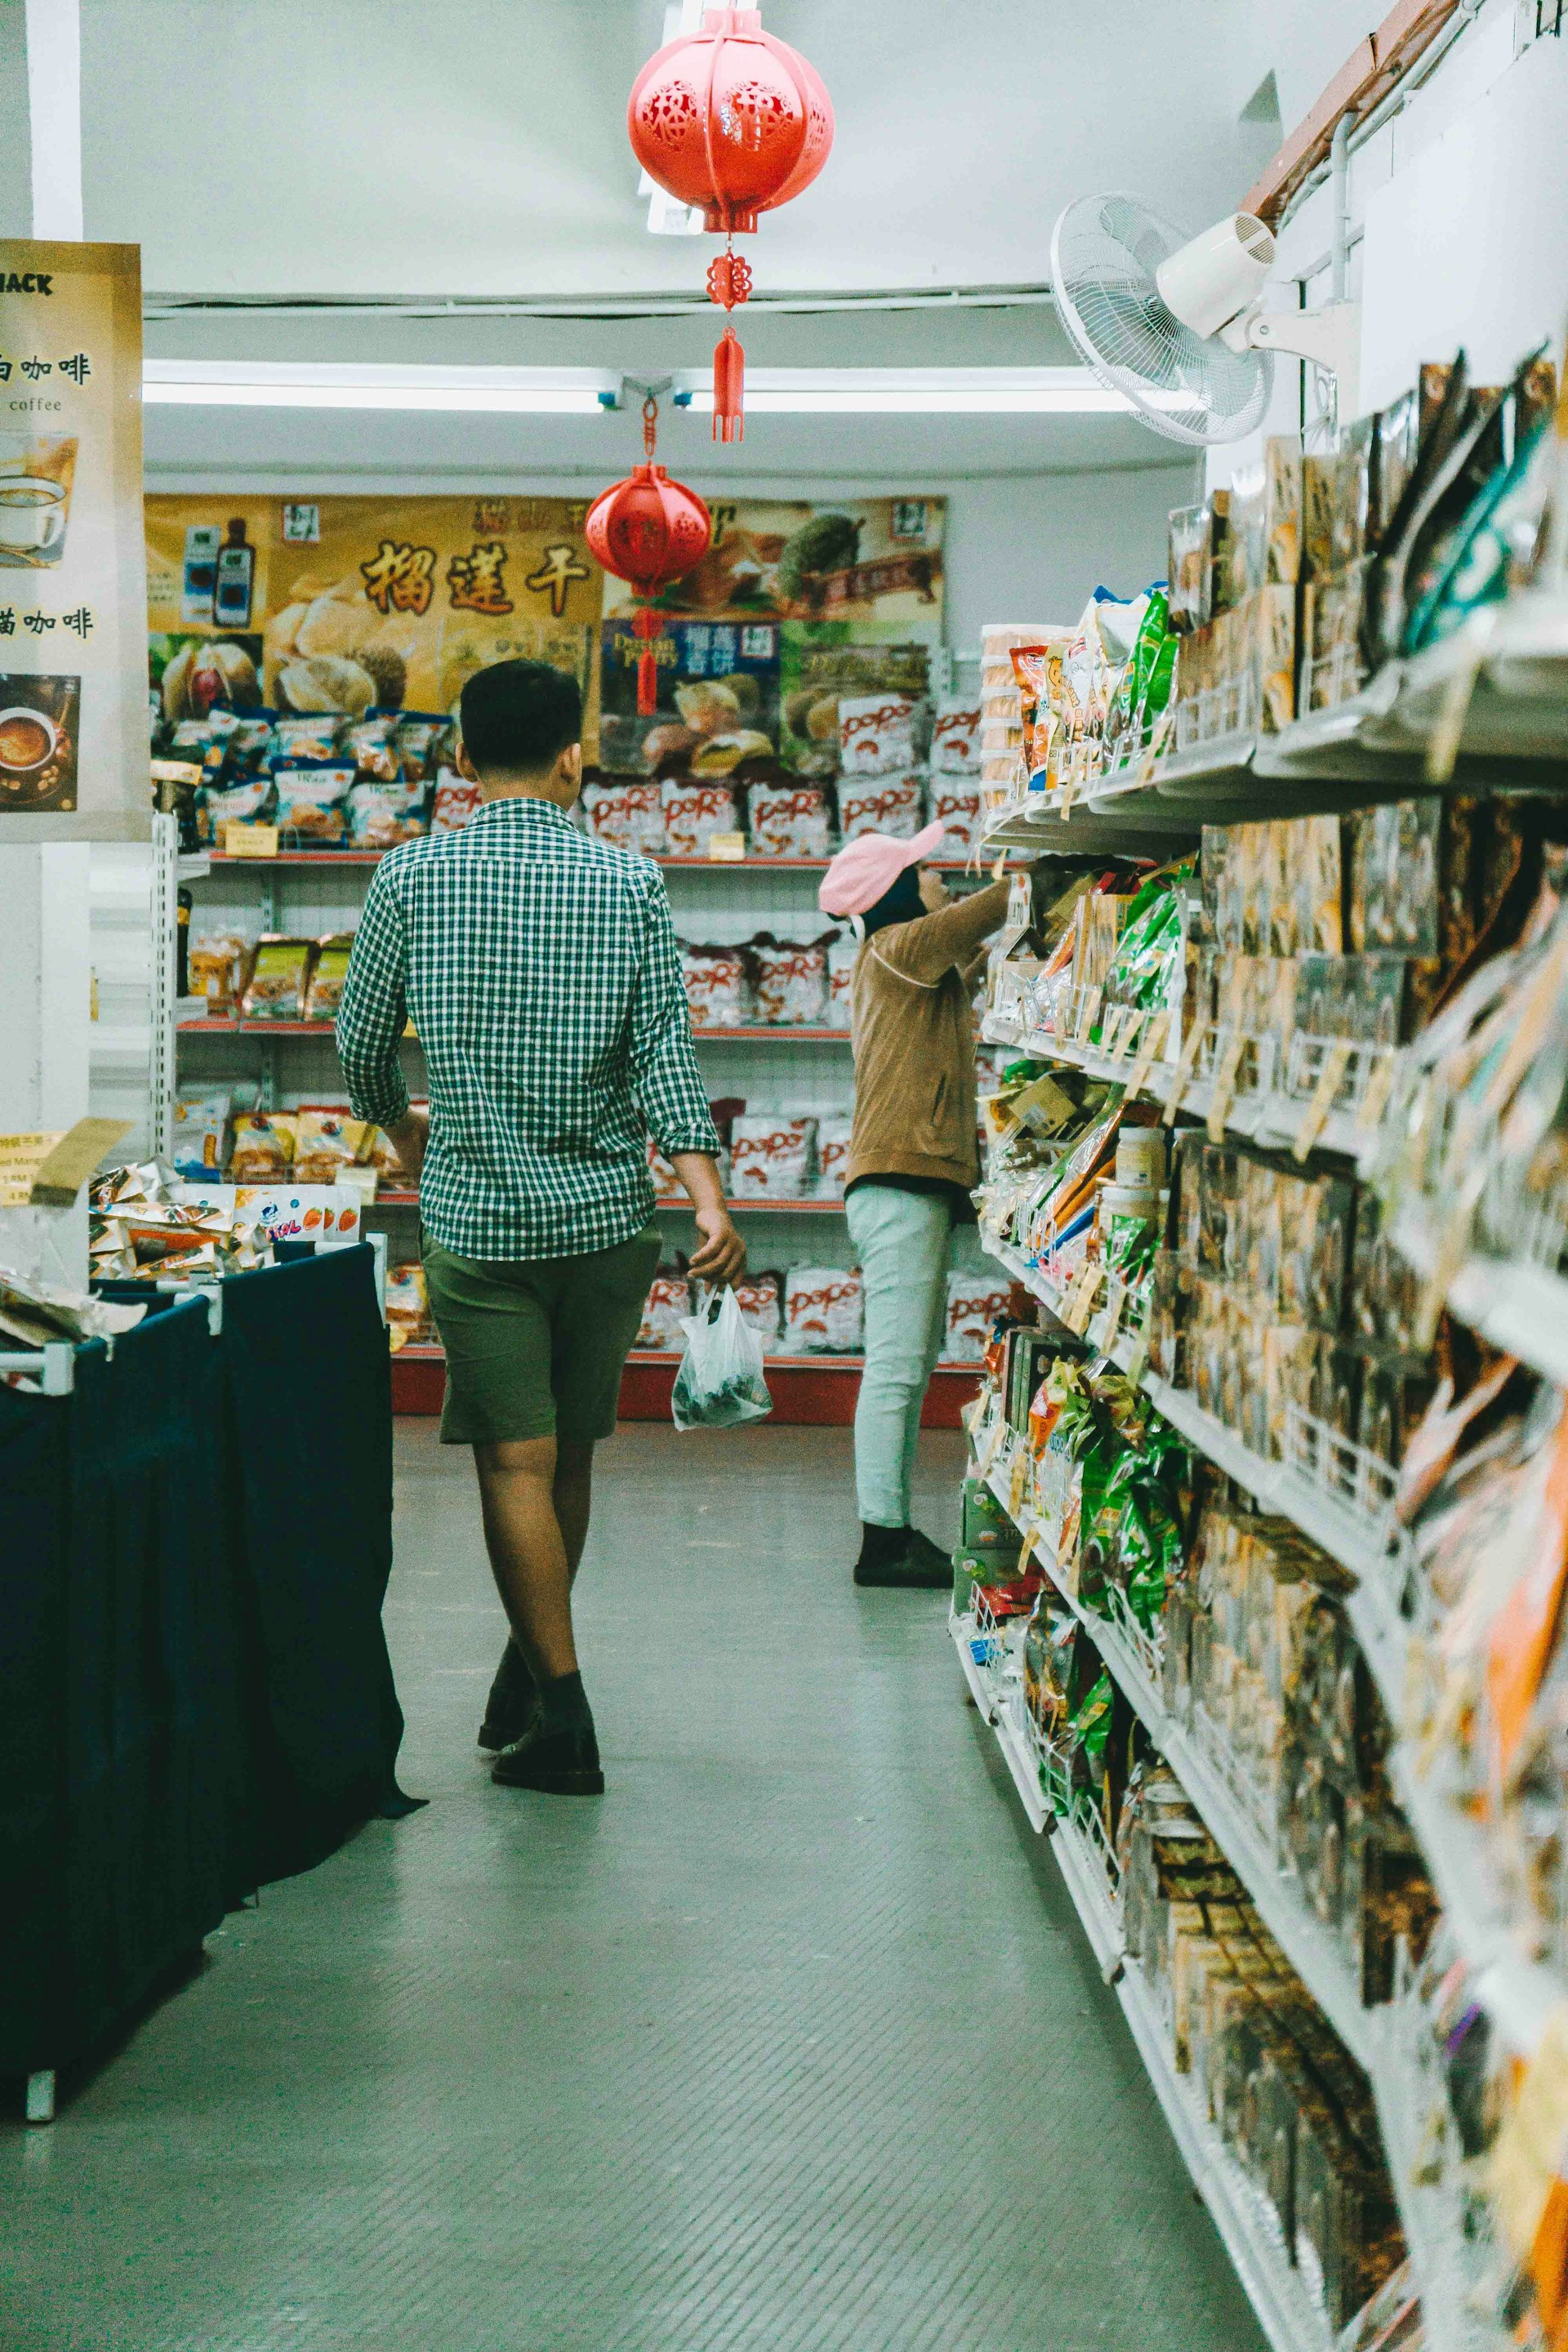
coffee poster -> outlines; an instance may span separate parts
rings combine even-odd
[[[142,331],[139,247],[132,246],[0,240],[0,841],[145,838],[151,812],[143,643],[144,572],[142,524]]]
[[[150,681],[166,719],[200,719],[214,708],[359,714],[371,708],[449,714],[468,676],[495,662],[520,656],[547,661],[576,677],[591,700],[603,582],[581,532],[588,501],[522,496],[331,497],[289,499],[236,492],[148,497],[145,514]]]

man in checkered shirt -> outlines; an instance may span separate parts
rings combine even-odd
[[[588,1528],[594,1444],[614,1432],[620,1379],[660,1252],[646,1148],[649,1129],[692,1201],[700,1236],[690,1271],[710,1283],[731,1282],[744,1266],[744,1247],[726,1211],[716,1164],[718,1143],[695,1054],[679,959],[662,878],[653,862],[592,839],[568,815],[581,786],[581,698],[574,683],[545,665],[512,659],[475,675],[462,690],[459,770],[484,795],[471,824],[402,845],[379,864],[356,937],[336,1027],[353,1114],[384,1129],[419,1187],[425,1279],[447,1362],[441,1439],[474,1446],[487,1547],[511,1632],[479,1734],[500,1783],[562,1793],[599,1793],[604,1785],[593,1719],[578,1669],[569,1595]],[[426,1058],[429,1111],[411,1108],[398,1043],[411,1020]]]

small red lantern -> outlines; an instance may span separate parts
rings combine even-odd
[[[643,67],[628,102],[628,133],[638,162],[655,182],[681,203],[702,207],[708,231],[726,236],[726,250],[707,273],[709,296],[729,313],[752,291],[750,266],[732,253],[732,236],[755,232],[759,213],[790,201],[815,179],[831,150],[835,121],[826,91],[812,66],[795,49],[762,29],[760,8],[709,7],[700,31],[669,43]],[[743,353],[729,319],[715,354],[713,438],[742,438]]]
[[[672,478],[654,460],[657,402],[646,397],[643,411],[646,462],[599,496],[589,509],[583,526],[589,548],[604,569],[635,587],[640,600],[634,619],[634,634],[645,645],[637,664],[638,715],[654,716],[657,707],[656,661],[651,644],[661,635],[661,620],[650,603],[666,586],[692,568],[707,551],[711,541],[711,515],[701,497]]]

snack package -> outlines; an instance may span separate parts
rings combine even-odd
[[[860,782],[842,780],[838,791],[841,835],[845,845],[866,832],[876,832],[900,839],[911,839],[922,828],[923,780],[917,774],[910,773],[900,776],[870,777]]]
[[[665,1267],[656,1273],[645,1305],[642,1320],[635,1345],[638,1349],[678,1350],[683,1346],[683,1322],[691,1311],[690,1290],[687,1276],[676,1267]]]
[[[310,978],[304,1018],[323,1023],[335,1023],[347,976],[353,940],[352,932],[323,937],[318,946]]]
[[[205,998],[209,1014],[230,1013],[237,999],[252,942],[237,931],[205,932],[190,942],[187,961],[187,982],[191,994]]]
[[[597,838],[617,847],[651,856],[665,854],[667,842],[660,786],[657,780],[613,779],[584,784],[581,801],[589,828]]]
[[[853,1115],[827,1115],[818,1118],[816,1139],[817,1160],[816,1193],[823,1198],[843,1199],[846,1185],[853,1128]]]
[[[846,1030],[849,1028],[854,972],[859,951],[859,944],[851,931],[840,930],[829,939],[826,949],[828,998],[826,1025]]]
[[[229,1181],[237,1185],[263,1185],[286,1176],[291,1168],[295,1150],[295,1118],[290,1114],[257,1112],[237,1116],[234,1122],[234,1146],[229,1167]]]
[[[787,1353],[857,1352],[863,1343],[863,1285],[858,1270],[840,1267],[794,1266],[785,1276],[784,1345]]]
[[[929,793],[929,819],[944,824],[945,834],[939,854],[948,859],[965,857],[979,847],[983,814],[982,792],[978,782],[933,773]]]
[[[310,970],[317,943],[311,940],[268,934],[259,941],[253,952],[241,1002],[244,1018],[299,1021],[303,1019]]]
[[[177,1176],[187,1181],[216,1181],[223,1169],[226,1135],[233,1107],[233,1097],[228,1091],[216,1091],[202,1097],[176,1100],[173,1107],[171,1160]]]
[[[375,1130],[369,1122],[356,1120],[345,1111],[321,1108],[301,1109],[296,1114],[292,1171],[294,1183],[302,1186],[333,1185],[342,1181],[345,1168],[366,1163],[371,1156]]]
[[[427,788],[422,779],[410,782],[396,775],[384,781],[361,777],[351,787],[346,803],[350,843],[354,848],[385,850],[425,832],[424,804]]]
[[[276,760],[273,763],[273,779],[277,798],[276,821],[279,833],[296,836],[300,843],[312,847],[342,846],[345,841],[347,800],[354,782],[354,770],[349,763],[326,761]]]
[[[731,1129],[731,1192],[736,1199],[801,1198],[808,1190],[818,1124],[815,1118],[780,1113],[737,1114]]]
[[[752,855],[789,858],[824,858],[829,854],[831,836],[828,799],[822,785],[805,780],[785,784],[755,783],[749,793],[749,845]]]
[[[203,785],[197,796],[197,835],[203,845],[222,850],[225,828],[228,824],[270,822],[274,801],[274,784],[269,773],[246,777],[227,786]]]
[[[737,793],[724,782],[689,783],[667,778],[658,788],[668,855],[706,859],[713,835],[733,834],[741,829]]]
[[[390,1343],[394,1353],[404,1345],[429,1340],[433,1330],[423,1265],[416,1260],[387,1267],[385,1281],[385,1310]]]
[[[756,1020],[769,1025],[815,1027],[826,1024],[828,1000],[827,946],[831,933],[811,942],[778,939],[771,933],[759,933],[750,944],[749,954],[752,971]]]
[[[907,772],[914,764],[920,751],[918,739],[923,706],[911,697],[896,694],[840,698],[838,705],[840,766],[845,776],[882,775]]]
[[[1171,510],[1169,518],[1167,608],[1170,626],[1178,635],[1190,634],[1204,626],[1212,617],[1212,547],[1213,516],[1207,504]]]
[[[393,740],[399,723],[399,713],[389,710],[371,710],[361,719],[352,721],[344,731],[342,747],[345,753],[353,757],[357,776],[364,781],[394,782],[400,772]]]
[[[483,796],[479,786],[464,779],[452,770],[442,768],[437,774],[431,808],[430,827],[431,832],[459,829],[469,822],[483,804]]]
[[[951,1362],[982,1361],[996,1319],[1006,1313],[1008,1295],[1007,1285],[997,1286],[994,1277],[985,1273],[953,1272],[948,1276],[945,1337],[942,1355]]]
[[[339,748],[345,719],[342,711],[328,711],[311,715],[280,714],[272,731],[276,757],[287,761],[330,761]]]
[[[751,1020],[751,995],[745,954],[737,944],[681,944],[683,976],[693,1026],[697,1031],[743,1028]]]
[[[235,1202],[236,1222],[253,1225],[268,1240],[309,1240],[330,1249],[354,1244],[362,1238],[363,1204],[357,1187],[336,1184],[304,1186],[290,1179],[287,1184],[236,1185]]]
[[[777,1349],[784,1322],[780,1276],[772,1272],[745,1276],[732,1286],[743,1321],[757,1334],[765,1350]]]
[[[932,776],[979,776],[982,713],[979,705],[963,698],[944,697],[938,704],[933,721],[931,762]]]
[[[399,774],[410,783],[427,780],[437,749],[452,722],[445,714],[404,711],[399,718],[391,745]]]

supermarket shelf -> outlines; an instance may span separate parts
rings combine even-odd
[[[214,1036],[239,1034],[266,1036],[307,1036],[333,1037],[333,1024],[326,1021],[298,1021],[206,1015],[180,1020],[175,1025],[182,1035]],[[695,1029],[692,1034],[700,1043],[826,1043],[848,1045],[851,1034],[847,1029],[799,1026],[780,1025]],[[417,1038],[408,1033],[403,1042],[417,1044]]]
[[[1467,1257],[1447,1286],[1447,1303],[1452,1313],[1493,1344],[1556,1382],[1568,1384],[1568,1280],[1552,1269],[1524,1260],[1478,1255]],[[1408,1213],[1397,1219],[1393,1236],[1395,1246],[1419,1274],[1429,1278],[1437,1262],[1437,1243],[1431,1230]]]
[[[1070,1820],[1048,1813],[1033,1764],[1018,1738],[1005,1679],[977,1663],[973,1655],[974,1619],[968,1614],[949,1616],[948,1626],[968,1687],[983,1717],[993,1728],[1032,1827],[1038,1832],[1049,1823],[1051,1851],[1103,1978],[1113,1984],[1140,2055],[1192,2179],[1208,2210],[1274,2352],[1329,2352],[1331,2336],[1288,2252],[1279,2223],[1200,2107],[1192,2087],[1176,2071],[1169,2034],[1135,1963],[1126,1958],[1112,1891],[1091,1843]]]
[[[195,870],[189,878],[196,878],[212,867],[226,866],[330,869],[375,866],[388,852],[378,849],[280,849],[274,855],[233,856],[216,849],[190,861]],[[765,873],[826,871],[830,858],[749,856],[736,860],[658,855],[650,861],[663,868],[684,873],[730,874],[736,871]],[[945,859],[928,861],[938,870],[961,875],[968,869],[966,860]]]
[[[732,1214],[809,1214],[843,1216],[846,1211],[843,1197],[819,1199],[746,1196],[731,1193],[726,1196],[726,1205]],[[691,1213],[692,1205],[688,1200],[660,1195],[655,1204],[658,1209]]]
[[[795,1370],[859,1374],[864,1369],[866,1360],[862,1353],[819,1352],[764,1354],[764,1364],[767,1371]],[[682,1360],[679,1350],[633,1349],[628,1359],[629,1362],[677,1366]],[[977,1380],[982,1368],[979,1362],[942,1361],[936,1366],[934,1376],[959,1376]]]
[[[1092,1077],[1125,1085],[1138,1058],[1135,1051],[1111,1060],[1083,1043],[1039,1031],[1025,1032],[1017,1023],[985,1018],[980,1033],[984,1043],[1012,1047],[1030,1058],[1080,1069]],[[1235,1094],[1226,1115],[1226,1131],[1273,1149],[1292,1144],[1309,1106],[1309,1098],[1270,1090]],[[1323,1122],[1315,1148],[1358,1160],[1371,1139],[1353,1110],[1332,1109]],[[1212,1079],[1194,1076],[1184,1088],[1179,1108],[1182,1113],[1198,1121],[1206,1120],[1215,1093]],[[1168,1057],[1155,1064],[1139,1092],[1142,1097],[1163,1102],[1173,1074],[1175,1063]]]
[[[1137,1713],[1250,1894],[1267,1926],[1351,2053],[1370,2074],[1380,2044],[1375,2018],[1364,2009],[1348,1959],[1337,1942],[1308,1908],[1296,1882],[1280,1869],[1269,1853],[1265,1834],[1227,1786],[1221,1770],[1194,1737],[1170,1717],[1149,1670],[1121,1624],[1081,1603],[1059,1570],[1054,1529],[1027,1513],[1015,1520],[1035,1557],[1089,1634],[1108,1670]],[[989,1487],[1005,1510],[1012,1511],[1008,1465],[1003,1463],[988,1472]]]

